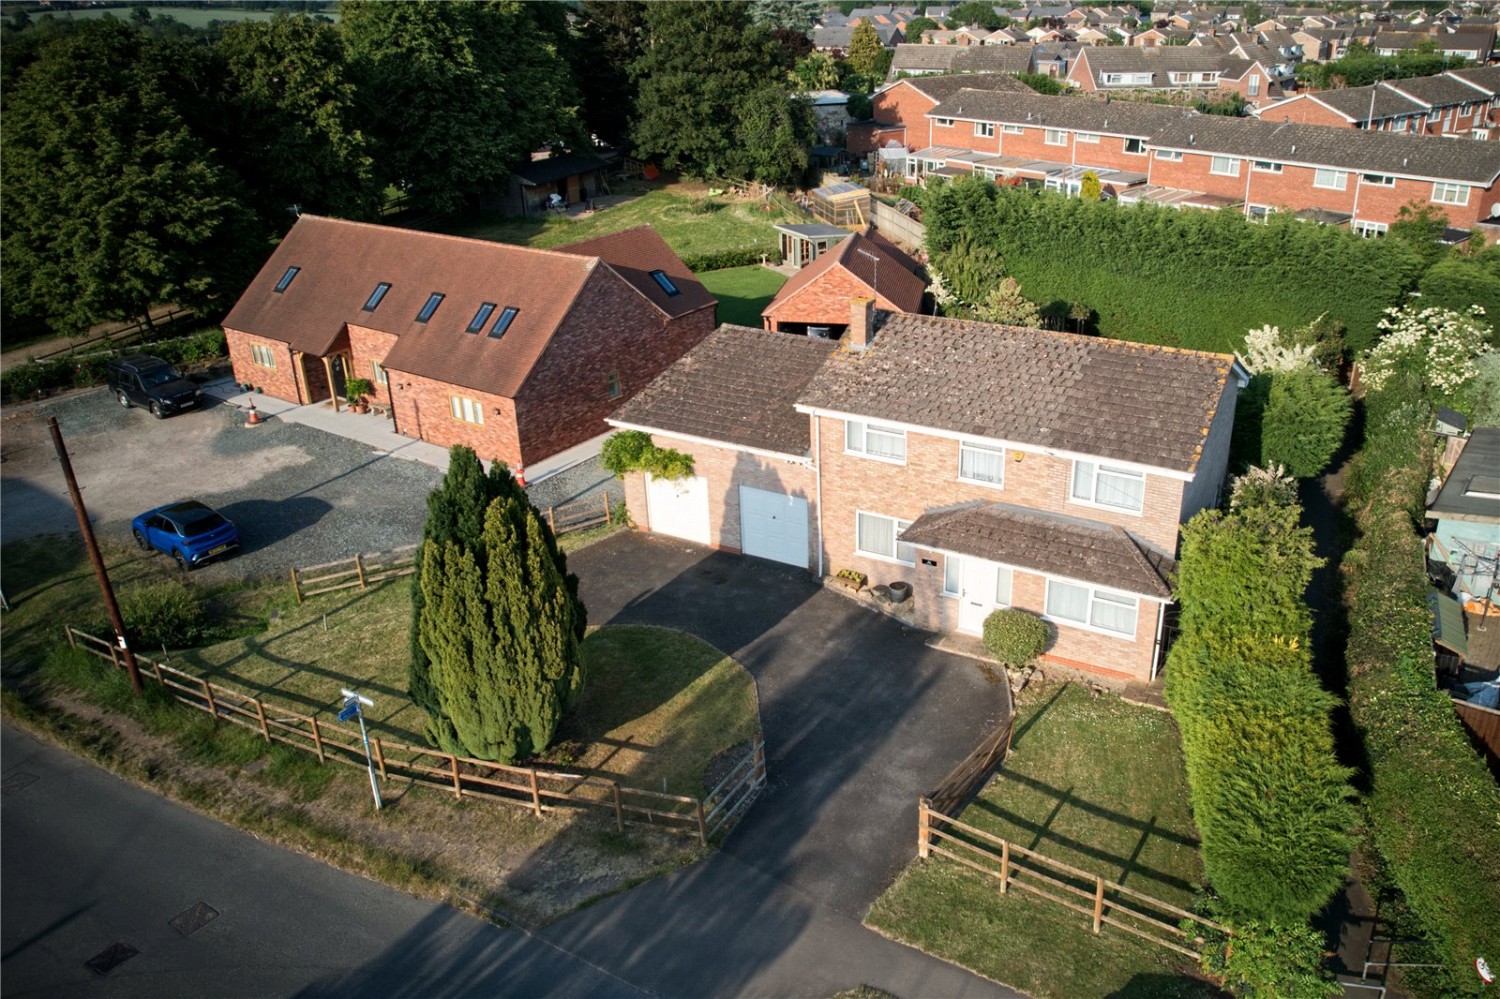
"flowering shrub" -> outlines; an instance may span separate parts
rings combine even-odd
[[[1245,340],[1245,353],[1242,359],[1246,367],[1255,374],[1298,371],[1311,367],[1314,363],[1316,348],[1312,343],[1299,345],[1284,342],[1283,336],[1278,326],[1267,325],[1248,331]]]
[[[1408,305],[1401,309],[1388,309],[1378,324],[1384,335],[1365,358],[1364,373],[1367,386],[1372,390],[1382,389],[1398,373],[1408,373],[1420,379],[1423,386],[1444,397],[1450,397],[1478,374],[1478,357],[1487,351],[1487,329],[1480,319],[1485,313],[1480,306],[1471,306],[1466,314],[1443,308],[1426,308],[1419,311]]]

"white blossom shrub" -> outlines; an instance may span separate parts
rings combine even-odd
[[[1298,345],[1284,342],[1280,327],[1269,325],[1248,331],[1245,342],[1245,353],[1240,359],[1252,374],[1265,374],[1303,370],[1315,365],[1316,344]]]
[[[1378,324],[1384,335],[1366,357],[1364,365],[1365,384],[1372,390],[1380,390],[1398,373],[1409,373],[1420,379],[1424,386],[1444,396],[1450,396],[1476,377],[1479,357],[1488,351],[1487,330],[1480,320],[1485,310],[1472,305],[1466,314],[1449,309],[1431,307],[1419,310],[1410,305],[1400,309],[1388,309]]]

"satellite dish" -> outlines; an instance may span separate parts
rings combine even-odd
[[[1491,205],[1490,212],[1490,218],[1500,218],[1500,201]]]

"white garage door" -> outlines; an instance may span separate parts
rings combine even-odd
[[[740,486],[742,549],[744,553],[806,568],[808,563],[808,512],[806,499],[744,486]]]
[[[709,510],[707,480],[697,476],[678,479],[659,479],[647,474],[646,481],[649,526],[651,531],[703,544],[710,544]]]

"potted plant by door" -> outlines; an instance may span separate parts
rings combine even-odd
[[[348,378],[345,384],[345,394],[351,409],[358,413],[368,412],[369,407],[365,400],[369,396],[373,395],[374,389],[372,382],[368,379],[362,378]]]

